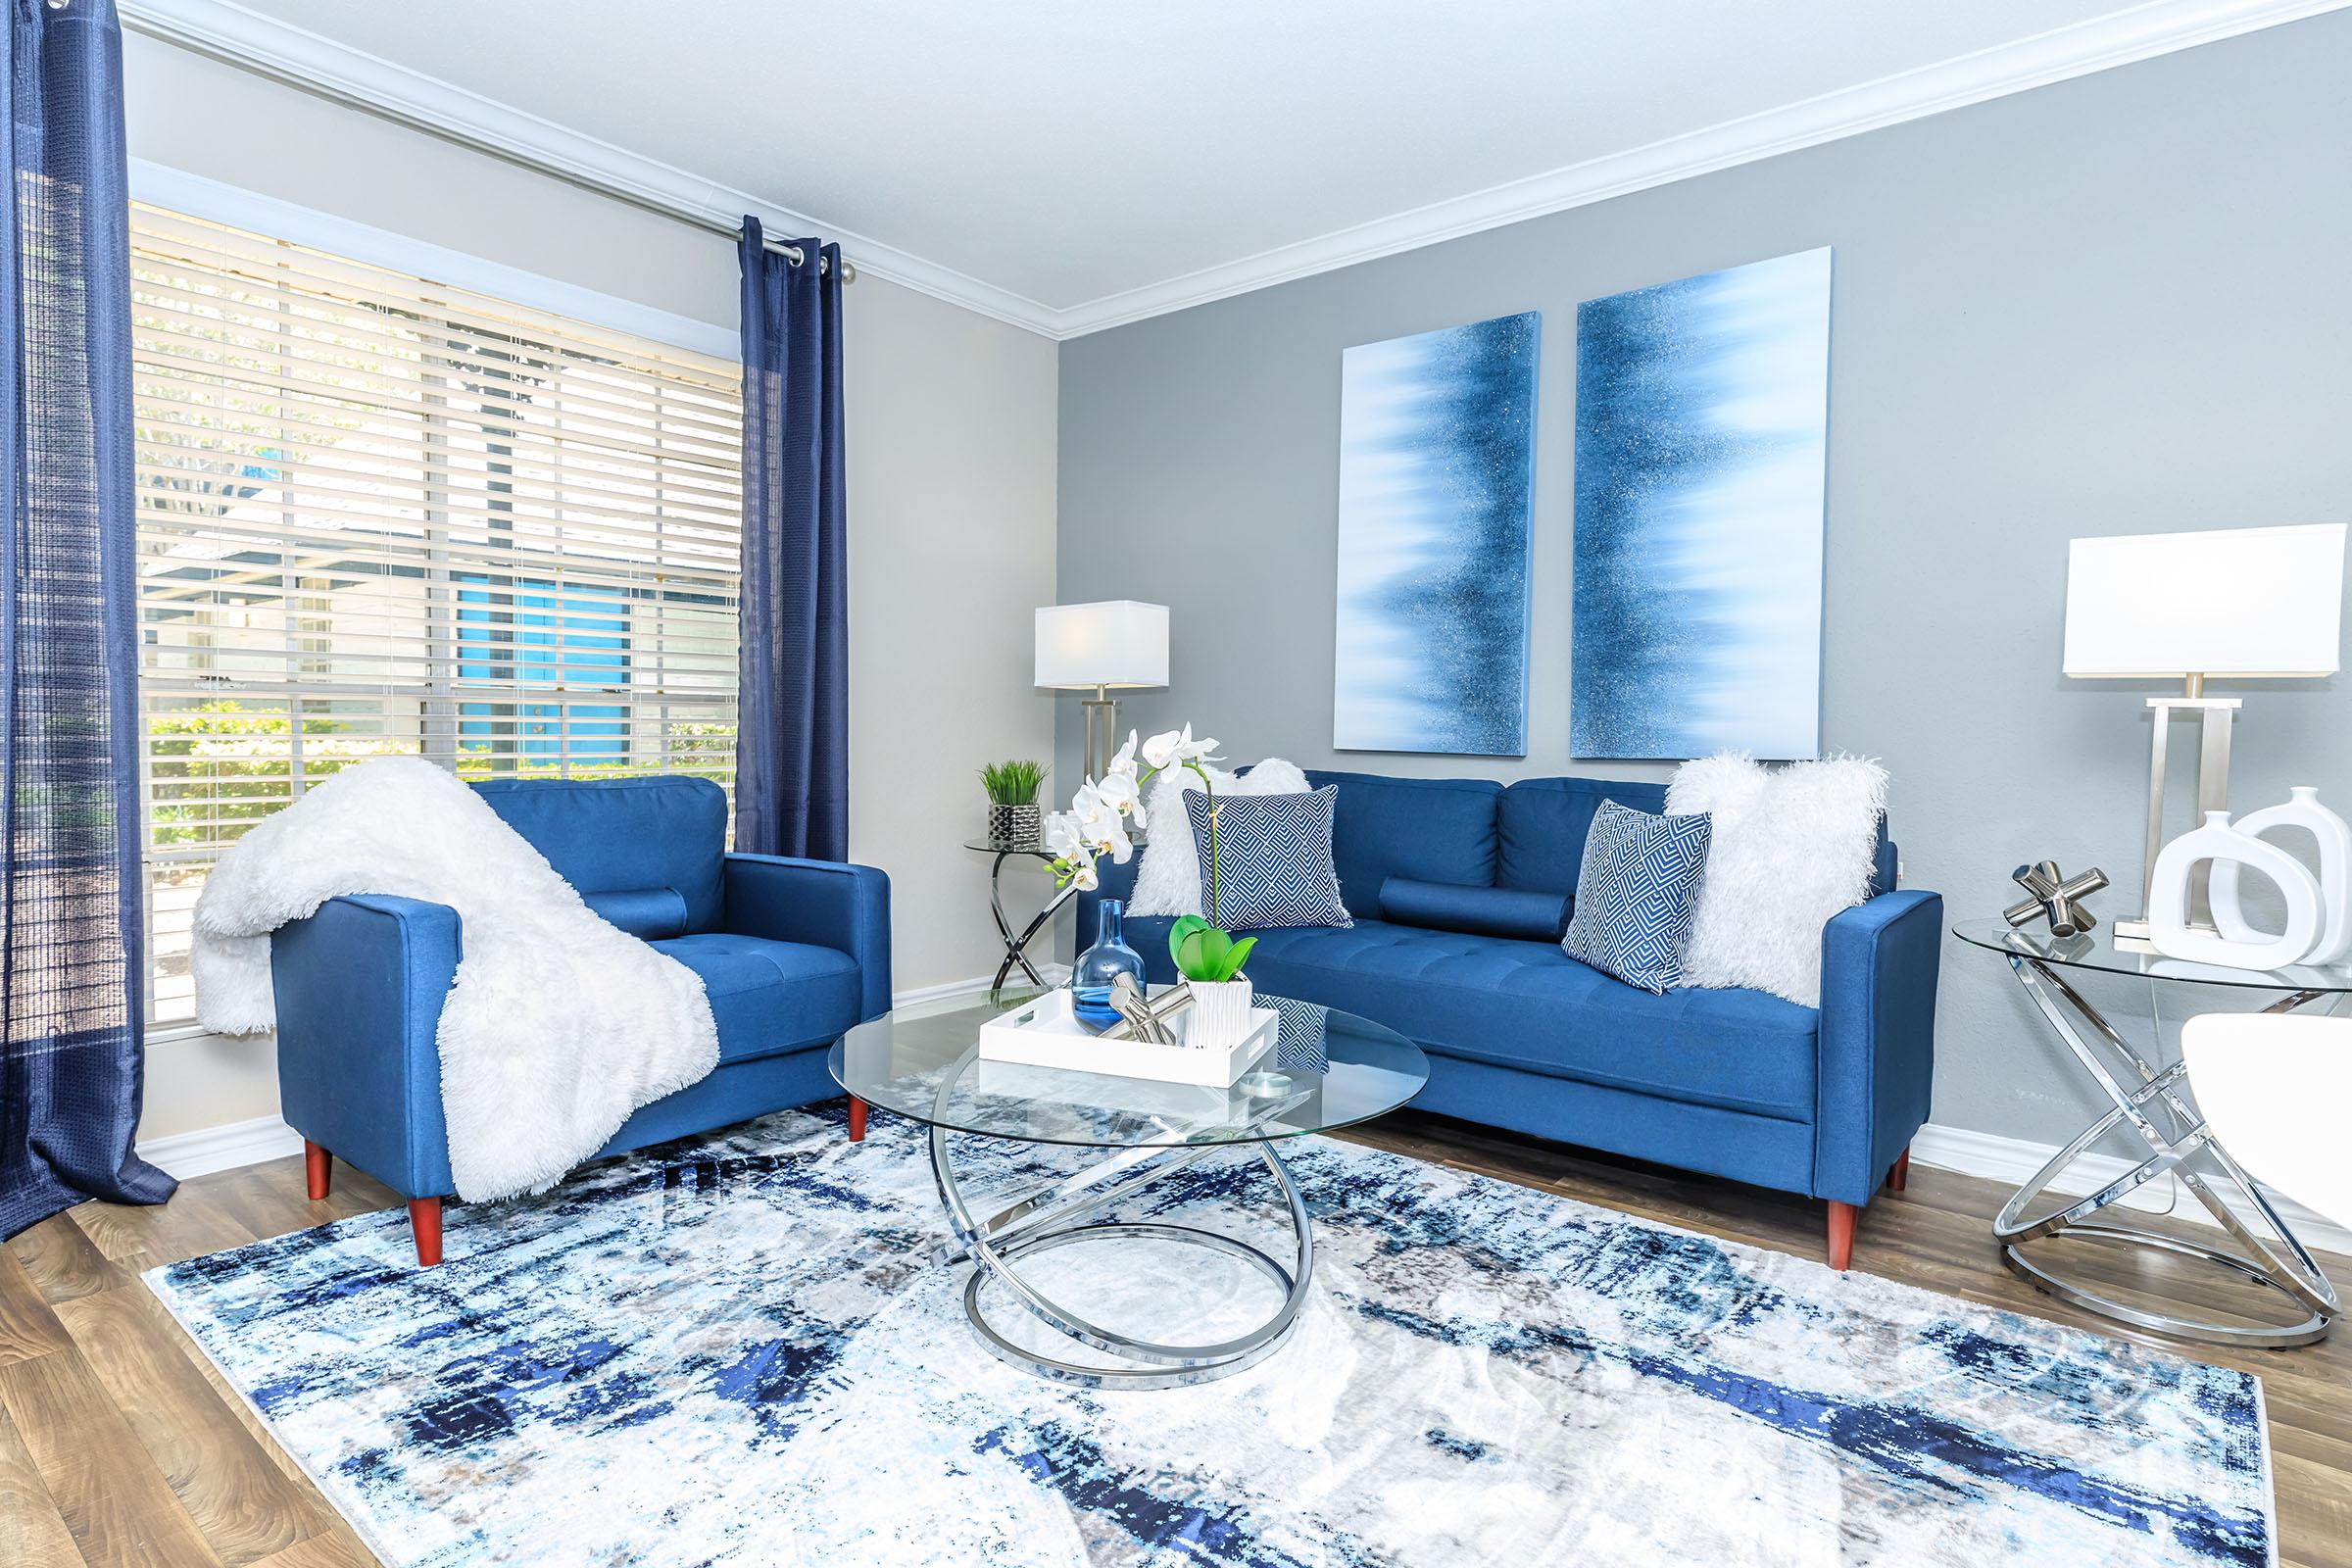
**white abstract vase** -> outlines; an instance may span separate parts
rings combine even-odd
[[[2233,828],[2227,811],[2210,811],[2202,825],[2169,842],[2158,857],[2150,878],[2150,938],[2157,951],[2169,956],[2236,969],[2271,970],[2298,964],[2320,939],[2322,923],[2320,887],[2306,867],[2283,850]],[[2270,878],[2278,887],[2285,906],[2285,930],[2275,935],[2255,934],[2248,940],[2234,940],[2216,931],[2192,930],[2186,914],[2193,867],[2207,860],[2250,868]]]
[[[1184,1038],[1188,1045],[1209,1050],[1229,1050],[1242,1040],[1250,1028],[1253,989],[1247,977],[1223,982],[1187,982],[1194,1000]]]
[[[2233,822],[2233,830],[2256,839],[2281,829],[2301,829],[2312,834],[2318,845],[2322,928],[2313,948],[2296,962],[2311,964],[2333,963],[2352,951],[2352,824],[2318,801],[2316,787],[2294,786],[2287,802],[2246,814]],[[2266,936],[2244,918],[2239,898],[2237,861],[2216,860],[2211,877],[2210,900],[2216,927],[2222,936],[2235,942],[2257,941]]]

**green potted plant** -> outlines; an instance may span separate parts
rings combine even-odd
[[[1042,830],[1042,808],[1038,801],[1047,771],[1045,764],[1030,760],[1013,760],[985,765],[977,771],[989,802],[988,838],[998,845],[1029,845],[1039,843]]]

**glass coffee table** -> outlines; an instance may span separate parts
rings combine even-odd
[[[857,1100],[929,1127],[930,1157],[952,1235],[944,1262],[974,1264],[963,1288],[964,1311],[984,1346],[1003,1360],[1044,1378],[1097,1388],[1151,1389],[1204,1383],[1252,1367],[1283,1345],[1306,1297],[1312,1266],[1311,1214],[1276,1148],[1283,1140],[1351,1125],[1403,1105],[1427,1083],[1428,1063],[1417,1046],[1392,1030],[1347,1012],[1261,995],[1257,1003],[1282,1014],[1277,1047],[1268,1059],[1285,1082],[1269,1096],[978,1059],[979,1008],[922,1017],[885,1016],[853,1029],[830,1053],[831,1075]],[[1253,1326],[1189,1342],[1097,1322],[1049,1297],[1021,1266],[1045,1253],[1085,1247],[1102,1268],[1118,1269],[1123,1247],[1174,1247],[1216,1253],[1263,1277],[1281,1297],[1272,1314]],[[1291,1243],[1285,1259],[1234,1235],[1200,1224],[1098,1218],[1102,1211],[1228,1150],[1261,1158],[1286,1206]],[[957,1135],[1101,1152],[1078,1171],[977,1205],[957,1173],[951,1139]],[[1054,1354],[1024,1344],[988,1317],[983,1291],[992,1284],[1073,1348]],[[1075,1347],[1091,1348],[1097,1356],[1073,1359]]]

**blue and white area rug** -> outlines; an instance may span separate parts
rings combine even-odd
[[[1293,1340],[1252,1372],[1192,1390],[1095,1393],[1039,1382],[987,1355],[961,1316],[962,1270],[936,1261],[945,1231],[921,1138],[891,1121],[851,1146],[839,1110],[820,1108],[593,1167],[544,1199],[452,1211],[445,1266],[418,1271],[401,1213],[374,1214],[157,1270],[147,1280],[373,1547],[394,1565],[965,1565],[1227,1564],[1260,1568],[1563,1563],[1751,1565],[2266,1564],[2276,1560],[2261,1389],[2256,1379],[1788,1256],[1654,1227],[1546,1194],[1324,1140],[1288,1151],[1318,1216],[1315,1290]],[[1198,1250],[1159,1259],[1141,1242],[1123,1256],[1097,1243],[1044,1254],[1104,1318],[1129,1322],[1199,1303],[1241,1322],[1271,1305],[1271,1286]],[[1199,1204],[1267,1213],[1276,1197],[1260,1165],[1210,1159],[1122,1211],[1161,1219]],[[1035,1150],[966,1139],[971,1180],[1018,1182]]]

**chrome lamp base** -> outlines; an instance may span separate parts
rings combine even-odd
[[[2152,906],[2152,877],[2156,861],[2167,840],[2166,794],[2171,721],[2176,713],[2195,716],[2201,721],[2194,821],[2202,821],[2207,812],[2228,809],[2228,785],[2232,724],[2243,700],[2235,698],[2210,698],[2203,695],[2203,675],[2187,675],[2182,696],[2146,699],[2152,717],[2148,811],[2143,847],[2141,913],[2113,921],[2113,933],[2120,939],[2143,943],[2151,939],[2147,912]],[[2188,907],[2190,925],[2210,929],[2209,865],[2193,869]]]

